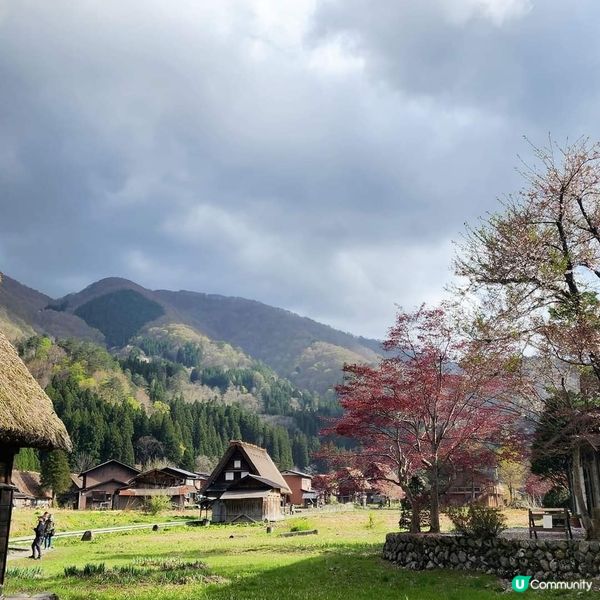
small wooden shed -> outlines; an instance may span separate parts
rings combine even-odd
[[[237,440],[233,440],[203,488],[203,495],[212,501],[212,522],[246,522],[275,521],[283,518],[284,508],[292,492],[266,450],[260,447]]]
[[[71,450],[71,442],[64,425],[54,411],[52,402],[36,381],[18,355],[16,351],[4,335],[0,332],[0,597],[2,597],[10,523],[15,488],[12,484],[12,471],[14,456],[23,446],[48,450],[56,449]]]

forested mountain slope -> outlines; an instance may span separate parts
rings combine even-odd
[[[92,342],[69,340],[53,342],[49,337],[35,336],[22,341],[18,346],[23,359],[51,397],[73,440],[74,452],[69,458],[72,470],[81,470],[95,463],[112,458],[131,464],[147,465],[164,462],[192,470],[207,470],[213,465],[232,439],[241,439],[266,447],[280,468],[308,468],[313,461],[310,456],[320,445],[318,434],[324,420],[338,411],[336,399],[299,390],[265,365],[251,359],[230,346],[198,337],[182,325],[175,332],[165,329],[155,336],[139,336],[116,357]],[[26,450],[16,464],[22,468],[36,469],[37,454]]]
[[[239,349],[252,359],[261,361],[301,388],[324,393],[340,381],[343,362],[370,362],[376,359],[379,346],[377,341],[353,336],[291,312],[246,299],[186,291],[149,290],[133,282],[119,278],[108,278],[94,283],[83,290],[54,300],[7,277],[0,287],[0,327],[14,340],[36,333],[45,333],[60,339],[72,337],[100,342],[117,351],[126,346],[137,336],[153,337],[166,328],[185,327],[188,335],[197,335],[214,342],[222,342]]]

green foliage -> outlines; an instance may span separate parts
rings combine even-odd
[[[17,455],[15,456],[14,465],[14,469],[19,470],[40,472],[40,463],[38,454],[36,450],[31,448],[21,448]]]
[[[63,572],[66,577],[74,577],[80,579],[88,579],[92,578],[99,584],[146,583],[182,585],[199,581],[204,581],[209,577],[206,564],[199,561],[188,562],[176,559],[156,560],[142,558],[135,560],[133,563],[107,568],[103,562],[98,564],[88,563],[81,569],[75,566],[66,566]]]
[[[298,390],[263,364],[254,361],[249,367],[224,369],[195,366],[198,377],[225,388],[232,387],[244,393],[252,392],[271,414],[283,417],[269,421],[237,404],[224,406],[217,395],[214,401],[186,402],[178,391],[184,366],[156,356],[144,357],[135,347],[127,358],[118,361],[105,350],[89,342],[69,340],[56,342],[59,352],[51,351],[46,372],[55,373],[47,390],[74,443],[71,468],[77,470],[80,456],[85,456],[92,464],[113,458],[129,464],[146,463],[156,458],[165,459],[191,471],[197,456],[205,456],[212,460],[220,457],[230,439],[241,439],[265,447],[280,468],[307,468],[311,462],[311,454],[319,448],[318,433],[325,419],[339,409],[335,396],[320,397],[316,394]],[[35,451],[23,451],[16,463],[20,469],[39,470]],[[153,406],[149,411],[133,396],[135,388],[132,380],[147,391]],[[36,336],[22,343],[23,351],[33,357],[43,340]],[[192,341],[179,343],[184,355],[195,355]],[[150,446],[146,443],[149,438],[156,442]]]
[[[542,502],[543,507],[548,508],[571,508],[571,497],[568,489],[560,486],[553,486],[544,496]]]
[[[61,450],[55,450],[42,455],[40,481],[41,487],[47,490],[51,490],[53,497],[61,494],[68,490],[71,485],[70,470],[68,459],[66,453]]]
[[[369,512],[367,521],[366,525],[365,525],[367,529],[373,529],[377,524],[377,522],[373,513]]]
[[[74,313],[84,320],[89,325],[101,331],[105,335],[108,346],[123,346],[147,323],[163,315],[165,311],[160,304],[147,298],[138,292],[129,289],[125,289],[109,293],[95,298],[77,308]]]
[[[21,567],[8,567],[5,574],[7,579],[37,579],[42,577],[43,572],[41,567],[31,567],[27,568]]]
[[[68,566],[64,568],[64,575],[67,577],[81,577],[88,578],[94,576],[103,574],[106,572],[106,568],[105,563],[88,563],[81,569],[75,566]]]
[[[46,360],[48,357],[52,346],[52,342],[50,338],[46,336],[37,336],[37,335],[28,338],[20,342],[17,347],[19,354],[26,359],[30,359],[32,358],[40,360]]]
[[[71,362],[73,363],[77,362],[81,364],[85,372],[89,374],[102,370],[111,371],[118,369],[118,361],[104,348],[98,345],[88,341],[72,339],[58,341],[58,345],[66,352]]]
[[[456,531],[463,535],[480,539],[485,539],[497,537],[506,527],[506,517],[499,508],[493,508],[475,504],[472,504],[467,507],[448,507],[447,514],[453,524]]]
[[[400,501],[400,510],[399,529],[408,531],[411,528],[412,514],[413,509],[409,500],[405,498]],[[419,521],[420,529],[422,530],[430,526],[430,510],[421,508],[419,512]]]
[[[290,519],[288,522],[289,530],[292,532],[309,531],[315,529],[314,523],[305,517],[298,517],[300,518]]]
[[[147,499],[144,503],[144,511],[152,515],[157,515],[170,509],[171,509],[171,498],[167,495],[155,495]]]
[[[571,451],[564,438],[564,431],[571,431],[568,426],[573,414],[571,408],[579,402],[577,395],[570,393],[566,395],[556,393],[545,401],[544,411],[535,430],[531,453],[531,472],[536,475],[549,480],[561,487],[567,487],[571,468]]]

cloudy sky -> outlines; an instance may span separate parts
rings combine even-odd
[[[550,131],[557,140],[585,135],[600,139],[600,5],[592,0],[376,0],[245,0],[95,0],[0,0],[0,270],[55,297],[76,290],[104,276],[124,276],[152,288],[185,289],[242,296],[284,307],[358,334],[381,338],[392,321],[396,303],[408,307],[438,300],[451,276],[452,240],[459,238],[463,225],[497,206],[497,198],[520,187],[517,155],[531,155],[523,135],[542,145]]]

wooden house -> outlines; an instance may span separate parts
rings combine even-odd
[[[312,475],[294,470],[285,470],[281,472],[284,479],[291,491],[290,500],[290,504],[297,506],[310,506],[317,503],[318,496],[317,492],[312,489]]]
[[[57,497],[60,505],[65,508],[78,509],[79,503],[79,494],[82,488],[82,479],[78,474],[72,473],[70,474],[71,482],[70,487],[64,492]]]
[[[184,508],[191,505],[195,505],[196,497],[204,480],[200,475],[186,470],[173,467],[165,467],[160,469],[153,469],[139,474],[131,479],[128,485],[118,490],[115,497],[115,508],[125,509],[132,508],[142,508],[147,501],[153,496],[169,496],[173,507]]]
[[[79,475],[82,479],[78,505],[78,509],[114,509],[114,500],[119,490],[127,486],[132,479],[141,472],[137,469],[116,460],[112,459],[84,471]]]
[[[202,494],[212,502],[212,522],[248,522],[275,521],[283,518],[285,506],[292,492],[265,449],[242,441],[233,440],[202,489]]]
[[[4,335],[0,332],[0,597],[2,597],[8,545],[8,539],[15,487],[12,482],[12,469],[15,454],[23,447],[29,447],[47,450],[60,449],[71,452],[72,447],[70,439],[64,425],[54,411],[52,402],[39,385],[19,357],[16,351]]]
[[[29,471],[23,471],[13,470],[12,477],[12,483],[16,488],[13,499],[13,504],[15,508],[35,507],[49,507],[52,500],[52,493],[48,490],[44,490],[40,484],[40,473]]]
[[[458,473],[443,497],[443,503],[450,505],[466,505],[471,503],[475,503],[490,507],[498,508],[504,506],[505,502],[505,490],[499,480],[495,469],[475,469]]]

